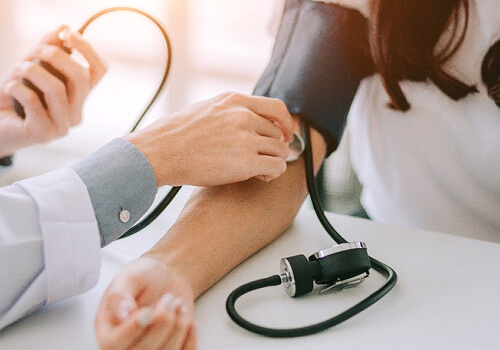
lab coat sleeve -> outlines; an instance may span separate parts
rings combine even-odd
[[[98,278],[100,267],[100,239],[98,227],[89,195],[85,184],[73,170],[67,168],[18,182],[0,190],[0,329],[29,313],[41,306],[84,292],[93,286]]]
[[[155,176],[149,163],[143,154],[132,144],[122,139],[116,139],[74,166],[30,179],[24,180],[0,189],[0,329],[44,305],[85,292],[97,282],[100,266],[99,251],[102,243],[109,243],[121,235],[145,213],[152,203],[157,190]],[[130,213],[130,218],[126,223],[119,219],[120,211],[126,208]]]

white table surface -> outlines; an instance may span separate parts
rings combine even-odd
[[[360,314],[340,325],[316,335],[301,338],[273,339],[252,334],[240,328],[231,321],[225,310],[225,300],[233,289],[246,282],[279,273],[279,258],[299,254],[309,255],[332,244],[311,210],[304,207],[289,230],[276,241],[238,267],[202,296],[196,303],[196,318],[199,328],[199,349],[206,349],[461,349],[500,349],[500,302],[498,297],[500,284],[500,245],[443,234],[374,223],[370,221],[332,214],[328,215],[337,230],[349,240],[361,240],[366,242],[371,255],[393,267],[399,274],[398,284],[386,297]],[[111,280],[122,267],[148,249],[166,230],[176,215],[175,211],[164,215],[147,229],[133,237],[114,243],[102,251],[102,273],[98,285],[85,294],[49,306],[21,320],[0,333],[0,349],[97,349],[93,325],[94,317],[101,297]],[[299,326],[322,320],[353,304],[376,289],[383,281],[383,277],[374,272],[365,283],[353,289],[292,299],[287,296],[282,286],[272,287],[246,295],[237,304],[238,311],[253,321],[265,325],[277,327]]]

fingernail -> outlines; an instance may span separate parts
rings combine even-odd
[[[61,31],[58,34],[59,39],[62,41],[62,45],[61,47],[66,53],[70,54],[72,53],[72,49],[70,44],[69,42],[71,34],[71,32],[69,28],[66,28]]]
[[[183,305],[183,302],[181,298],[177,297],[173,302],[173,310],[177,312],[178,310],[179,312]]]
[[[65,28],[59,32],[58,35],[59,39],[64,42],[68,40],[71,32],[69,28]]]
[[[175,299],[176,299],[173,294],[169,293],[165,293],[160,300],[160,303],[161,307],[165,309],[168,308],[172,310],[175,310],[174,305]]]
[[[179,312],[183,315],[187,314],[188,313],[188,309],[186,305],[182,305],[179,310]]]
[[[120,301],[118,307],[117,314],[120,320],[124,320],[128,317],[130,313],[133,309],[134,308],[134,304],[129,300],[127,299],[125,299]]]
[[[137,321],[140,326],[144,328],[151,324],[151,323],[153,319],[153,309],[149,307],[148,308],[144,308],[138,312],[140,313],[138,315]]]

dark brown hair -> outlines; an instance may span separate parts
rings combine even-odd
[[[371,14],[365,37],[365,51],[370,57],[370,65],[373,70],[380,73],[384,86],[391,100],[391,107],[403,111],[409,110],[410,105],[400,86],[400,82],[405,80],[418,81],[430,80],[452,99],[457,100],[477,91],[476,87],[468,85],[445,72],[441,66],[458,50],[464,39],[467,29],[469,17],[469,5],[468,0],[369,0],[371,4]],[[449,28],[452,32],[451,39],[436,53],[436,46],[443,33]],[[345,23],[350,26],[350,30],[357,30],[349,24],[349,14]]]

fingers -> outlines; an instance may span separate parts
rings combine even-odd
[[[293,137],[294,125],[292,117],[284,103],[280,100],[257,96],[248,96],[241,94],[230,93],[221,95],[224,100],[229,103],[239,104],[251,110],[255,113],[275,123],[281,130],[284,137],[284,141],[291,142],[293,141]]]
[[[144,308],[138,309],[135,299],[127,293],[115,288],[117,286],[113,283],[110,287],[110,289],[105,295],[97,312],[95,325],[97,337],[103,349],[127,349],[139,339],[145,333],[145,329],[152,320],[153,313],[151,308]]]
[[[192,322],[190,318],[187,314],[180,314],[182,315],[177,315],[178,319],[173,330],[173,331],[167,339],[167,341],[162,345],[161,349],[182,349],[187,340],[190,330],[192,326]]]
[[[89,64],[90,82],[90,87],[93,88],[100,80],[103,76],[107,70],[107,65],[101,57],[97,53],[88,41],[84,40],[81,34],[72,32],[64,31],[63,33],[63,37],[71,47],[75,49],[81,53]]]
[[[55,30],[47,33],[35,50],[25,59],[31,61],[37,59],[49,64],[64,76],[67,87],[67,93],[70,109],[69,118],[71,126],[77,125],[81,122],[82,114],[82,107],[86,97],[90,91],[100,80],[106,72],[107,67],[103,60],[97,53],[93,47],[78,33],[71,32],[67,26],[60,26]],[[69,47],[80,52],[88,63],[88,67],[82,65],[76,61],[66,52],[62,48],[62,46]]]
[[[138,306],[135,300],[132,296],[119,293],[111,293],[106,296],[104,304],[106,311],[103,315],[111,325],[116,325],[120,323],[124,320],[128,318],[134,311],[138,309]]]
[[[184,350],[195,350],[197,345],[197,331],[196,326],[197,325],[193,324],[190,329],[185,343],[183,349]]]
[[[65,52],[60,48],[55,46],[42,44],[34,51],[32,57],[33,57],[49,64],[53,67],[65,77],[67,90],[67,99],[73,110],[69,113],[71,125],[77,125],[81,120],[81,107],[87,95],[91,88],[91,80],[89,71],[76,62]]]
[[[247,124],[243,127],[249,132],[254,131],[258,135],[247,135],[248,137],[242,138],[243,142],[241,146],[247,152],[254,152],[258,157],[252,157],[250,162],[245,162],[245,165],[252,175],[249,177],[256,177],[261,180],[265,181],[269,181],[278,177],[286,171],[286,160],[289,154],[289,146],[280,139],[281,135],[281,131],[271,122],[257,116],[256,118],[250,118],[249,120],[252,125],[249,128]],[[248,114],[253,112],[246,111]]]
[[[20,69],[19,76],[20,76],[34,84],[37,88],[43,92],[45,100],[47,104],[48,112],[53,122],[56,134],[56,136],[63,136],[68,132],[70,125],[69,117],[70,113],[68,105],[68,98],[66,92],[66,87],[63,82],[50,73],[45,69],[39,65],[32,62],[24,62]]]
[[[109,349],[118,350],[131,348],[136,343],[137,343],[146,332],[153,319],[154,315],[153,309],[149,307],[145,307],[136,311],[118,325],[113,327],[106,327],[106,325],[102,324],[102,320],[96,320],[96,329],[98,341],[104,350]]]
[[[258,136],[256,139],[257,150],[259,154],[282,158],[283,159],[287,158],[289,153],[289,149],[288,145],[280,141],[270,137]]]
[[[258,135],[264,136],[280,140],[283,134],[279,127],[275,124],[267,119],[263,118],[252,112],[251,112],[255,117],[253,121],[255,130]]]
[[[148,330],[138,342],[134,344],[134,348],[139,349],[180,349],[185,342],[188,335],[191,322],[191,318],[186,307],[183,304],[180,298],[176,298],[173,294],[167,293],[160,299],[155,308],[155,315]]]
[[[142,338],[138,340],[134,347],[137,349],[159,349],[174,329],[175,323],[177,305],[180,305],[180,303],[175,304],[175,297],[171,294],[165,294],[156,305],[152,322],[147,331]]]
[[[40,143],[46,142],[55,137],[55,133],[53,123],[43,105],[35,92],[20,82],[16,81],[13,81],[5,85],[4,92],[19,101],[24,108],[26,116],[24,123],[27,133],[33,141]]]
[[[60,25],[60,26],[53,30],[45,34],[43,38],[41,39],[40,43],[51,45],[59,46],[63,44],[59,36],[59,33],[69,29],[69,25]]]
[[[192,326],[192,316],[182,302],[182,300],[169,293],[167,293],[159,300],[154,308],[150,307],[145,307],[134,311],[129,315],[122,319],[116,324],[111,321],[115,316],[105,316],[102,312],[98,312],[96,320],[96,329],[99,342],[103,349],[127,349],[131,348],[138,349],[182,349],[185,344],[191,344],[196,342],[195,334],[191,334],[190,330]],[[192,348],[193,345],[188,345]]]
[[[255,176],[259,179],[265,181],[270,181],[280,176],[285,172],[287,167],[286,162],[283,158],[276,157],[265,155],[259,155],[257,160],[255,160],[258,165],[258,174]]]
[[[229,108],[227,113],[229,113],[234,121],[232,121],[235,125],[239,125],[241,129],[252,132],[258,135],[274,138],[278,140],[282,138],[282,132],[278,126],[269,120],[262,117],[245,107],[237,107]]]
[[[60,26],[57,31],[50,32],[42,39],[41,44],[25,59],[30,60],[39,58],[49,62],[59,69],[59,64],[63,65],[60,70],[66,76],[71,77],[72,70],[76,70],[80,76],[85,75],[90,84],[90,88],[94,87],[104,75],[107,69],[107,65],[103,59],[97,53],[90,43],[83,38],[81,34],[70,31],[67,26]],[[81,53],[89,65],[88,70],[73,60],[61,47],[64,43],[65,44]]]

